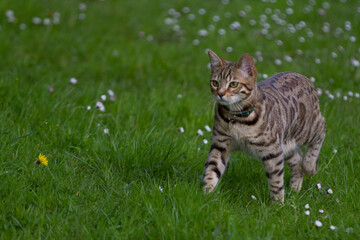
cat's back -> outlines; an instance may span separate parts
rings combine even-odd
[[[272,92],[276,92],[277,94],[288,95],[299,95],[300,98],[304,93],[306,93],[311,95],[317,93],[313,85],[310,80],[306,77],[298,73],[292,72],[281,72],[273,75],[267,79],[263,81],[258,83],[258,88],[259,86],[260,91]]]
[[[269,115],[269,118],[274,118],[281,122],[281,128],[284,134],[284,140],[290,140],[295,138],[297,144],[302,145],[309,143],[317,131],[325,131],[325,123],[320,111],[320,107],[316,89],[308,78],[300,74],[293,72],[282,72],[273,75],[268,79],[258,83],[258,87],[260,95],[259,98],[265,110],[265,116]]]

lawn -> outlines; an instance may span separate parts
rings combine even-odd
[[[119,1],[113,0],[89,1],[2,0],[0,4],[0,197],[0,239],[295,239],[360,239],[360,143],[360,65],[360,1],[351,0],[317,1],[274,0],[252,1],[159,1]],[[310,77],[318,91],[321,109],[327,124],[327,133],[320,156],[318,172],[314,177],[305,177],[301,193],[290,192],[289,169],[286,169],[285,203],[281,206],[270,204],[267,180],[261,163],[241,153],[232,154],[230,165],[215,192],[207,195],[203,195],[201,178],[211,135],[204,127],[213,123],[214,105],[210,90],[207,49],[211,49],[224,58],[235,61],[246,51],[254,57],[258,71],[258,82],[277,72],[294,71]],[[48,165],[37,164],[39,153],[47,155]],[[315,221],[321,221],[322,227],[315,226]]]

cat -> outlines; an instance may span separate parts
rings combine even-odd
[[[319,154],[325,135],[325,120],[321,114],[317,92],[309,79],[302,75],[294,72],[284,72],[278,73],[263,81],[257,83],[257,72],[252,56],[246,53],[236,62],[230,62],[219,57],[209,49],[208,54],[210,59],[211,73],[211,78],[210,82],[211,90],[216,101],[214,124],[212,134],[210,151],[206,160],[203,178],[205,192],[212,192],[228,165],[231,152],[239,150],[262,161],[264,166],[269,185],[271,201],[282,204],[284,200],[284,163],[288,164],[291,170],[290,187],[296,191],[300,191],[303,179],[303,174],[310,176],[316,174]],[[307,146],[307,151],[304,156],[299,148]]]

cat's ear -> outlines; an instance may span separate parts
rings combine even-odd
[[[236,64],[236,67],[244,73],[246,74],[246,77],[256,77],[257,73],[257,70],[254,64],[254,63],[253,59],[251,55],[247,53],[245,53],[239,60]]]
[[[225,64],[226,61],[223,59],[217,56],[213,51],[209,50],[208,49],[209,60],[210,58],[211,70],[216,69],[220,67],[224,64]]]

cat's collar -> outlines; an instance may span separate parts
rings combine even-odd
[[[233,116],[235,117],[239,117],[246,118],[247,117],[254,111],[255,107],[254,107],[249,110],[243,112],[237,113],[229,113]]]

